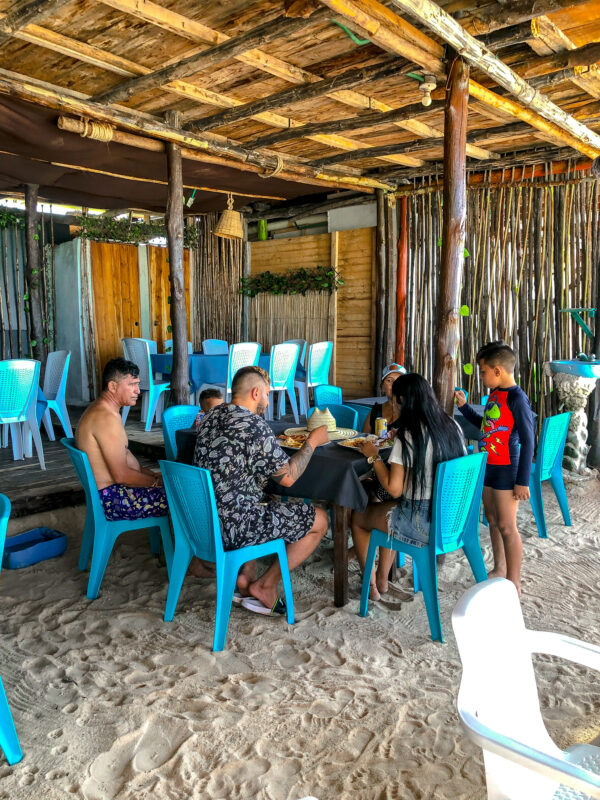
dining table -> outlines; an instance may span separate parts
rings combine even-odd
[[[227,380],[228,354],[208,355],[201,353],[188,354],[189,380],[195,393],[204,384],[226,384]],[[173,359],[173,353],[150,354],[153,373],[168,377],[172,371]],[[261,354],[259,358],[259,366],[268,371],[270,363],[270,354]]]

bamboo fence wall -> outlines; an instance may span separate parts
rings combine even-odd
[[[250,299],[250,340],[260,342],[263,352],[268,352],[272,346],[288,339],[302,338],[312,343],[332,339],[333,331],[329,329],[333,322],[330,317],[330,295],[326,292],[307,292],[306,295],[275,295],[262,293]]]
[[[557,411],[557,401],[541,365],[548,360],[574,358],[581,351],[590,352],[590,341],[569,315],[559,309],[593,307],[598,275],[599,181],[567,175],[562,182],[545,179],[535,182],[522,181],[491,185],[487,182],[468,189],[465,268],[462,292],[461,342],[457,370],[457,384],[469,391],[476,403],[482,393],[475,358],[478,348],[488,340],[504,339],[518,354],[517,376],[540,418]],[[409,252],[407,302],[407,368],[419,372],[431,380],[433,371],[433,335],[439,263],[442,213],[442,192],[423,183],[415,184],[415,191],[408,197],[408,220]]]
[[[196,218],[199,244],[197,249],[191,251],[191,259],[190,272],[192,305],[194,349],[199,350],[202,340],[208,338],[223,339],[230,343],[239,342],[241,333],[241,318],[242,302],[239,290],[242,273],[242,242],[215,237],[212,232],[217,223],[218,213],[213,212]]]

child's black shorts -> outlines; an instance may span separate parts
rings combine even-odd
[[[484,482],[483,486],[499,490],[513,490],[515,484],[517,473],[517,465],[492,465],[488,464],[486,467]]]

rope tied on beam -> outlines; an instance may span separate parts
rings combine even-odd
[[[266,179],[274,177],[281,173],[285,164],[281,155],[277,155],[277,163],[275,167],[270,172],[266,172],[258,173],[259,177]]]
[[[83,126],[83,131],[79,134],[83,138],[88,138],[104,142],[108,142],[112,141],[114,133],[114,128],[110,124],[102,122],[91,120],[82,116],[80,120]]]

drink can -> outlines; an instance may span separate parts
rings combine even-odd
[[[386,438],[387,434],[387,422],[386,418],[382,417],[378,417],[375,421],[375,434],[377,438],[382,439]]]

